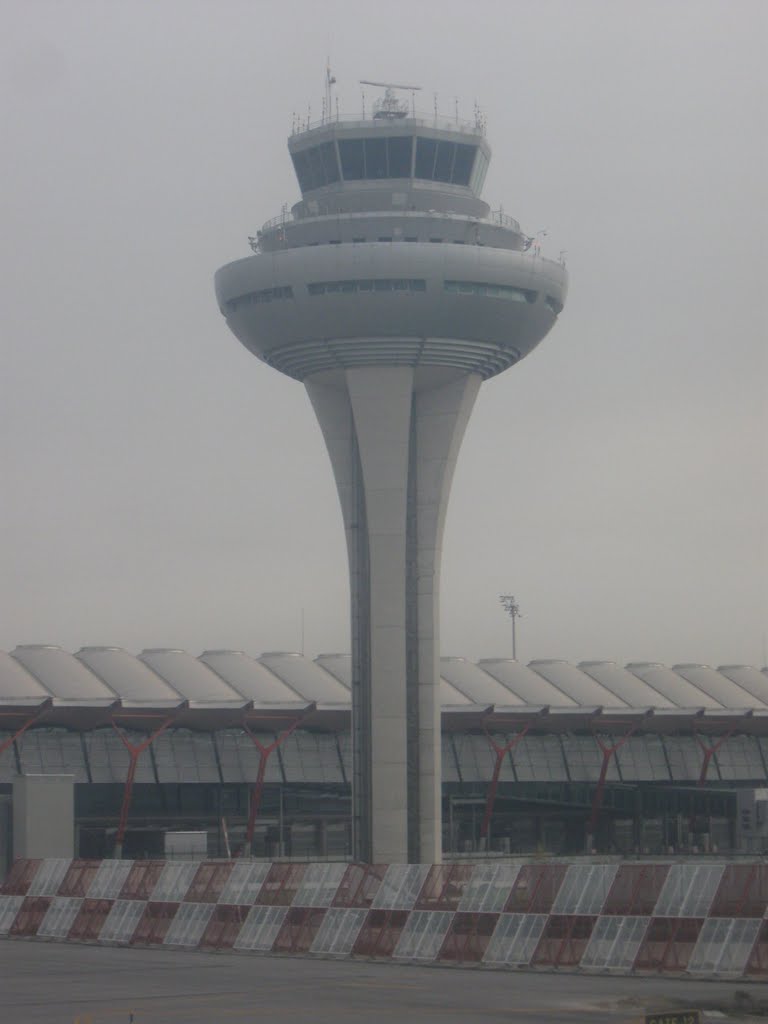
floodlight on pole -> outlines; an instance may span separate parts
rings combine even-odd
[[[522,617],[519,606],[516,602],[514,595],[500,595],[499,599],[506,613],[510,616],[512,624],[512,647],[513,659],[516,659],[516,619]]]

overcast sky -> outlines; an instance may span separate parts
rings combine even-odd
[[[483,385],[460,455],[447,522],[442,591],[443,653],[478,658],[511,654],[510,630],[497,595],[512,592],[520,602],[519,658],[764,664],[768,620],[767,317],[766,3],[761,0],[603,0],[316,2],[237,0],[1,0],[0,322],[2,326],[0,649],[26,643],[160,647],[298,650],[303,608],[306,654],[349,649],[346,553],[331,468],[303,386],[258,363],[231,335],[216,306],[211,279],[217,266],[249,254],[247,236],[299,196],[285,144],[294,111],[319,116],[326,56],[330,54],[343,116],[360,111],[360,77],[423,85],[423,105],[471,116],[475,99],[486,113],[493,155],[484,198],[520,220],[527,233],[548,228],[545,256],[566,250],[571,282],[567,305],[551,335],[521,365]]]

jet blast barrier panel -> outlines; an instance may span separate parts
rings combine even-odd
[[[346,956],[350,955],[367,916],[367,910],[360,908],[350,908],[332,907],[326,913],[310,949],[310,953],[327,955]]]
[[[409,910],[413,908],[429,872],[431,866],[423,864],[415,864],[409,865],[395,864],[389,866],[372,903],[372,909]]]
[[[197,862],[166,862],[150,896],[152,902],[179,902],[183,900],[187,893],[199,866]]]
[[[69,933],[81,907],[82,899],[74,897],[57,897],[52,900],[47,912],[37,931],[38,937],[65,939]]]
[[[49,858],[42,861],[38,870],[30,885],[26,895],[30,897],[43,896],[55,896],[69,868],[71,859],[60,859]]]
[[[20,895],[0,895],[0,936],[4,936],[8,934],[15,920],[24,900],[24,896]]]
[[[601,912],[618,870],[617,865],[570,865],[552,907],[552,914],[597,915]]]
[[[704,917],[708,914],[724,872],[724,864],[712,865],[671,865],[654,912],[654,917]]]
[[[343,863],[309,864],[293,901],[293,905],[301,907],[330,907],[348,866]]]
[[[524,966],[530,963],[544,930],[548,917],[542,914],[505,914],[500,916],[493,934],[483,957],[483,962],[491,964]]]
[[[585,968],[607,970],[628,971],[632,969],[649,924],[650,917],[628,917],[614,916],[598,918],[588,944],[581,958],[580,967]]]
[[[146,903],[138,900],[117,900],[113,905],[105,921],[99,936],[99,942],[129,943],[145,910]]]
[[[164,939],[164,944],[186,947],[198,947],[214,910],[214,904],[183,903],[179,908],[169,927]]]
[[[117,899],[120,894],[130,872],[133,862],[128,860],[104,860],[99,864],[97,872],[90,884],[86,895],[91,899]]]
[[[718,974],[739,976],[744,973],[761,927],[761,921],[757,919],[742,919],[710,918],[704,921],[697,943],[688,963],[688,971],[693,974]]]
[[[475,866],[470,879],[464,890],[458,908],[462,912],[489,913],[502,911],[519,872],[519,866],[507,864],[480,864]]]
[[[393,956],[397,958],[432,961],[437,958],[454,915],[448,911],[424,911],[416,910],[411,913],[396,945]]]
[[[250,911],[234,945],[235,949],[267,952],[271,951],[288,912],[288,907],[268,906],[254,906]]]

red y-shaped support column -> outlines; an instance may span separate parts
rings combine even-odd
[[[51,701],[47,698],[44,703],[14,732],[8,737],[0,743],[0,756],[7,749],[32,726],[51,705]],[[14,713],[4,713],[0,712],[0,718],[7,717],[17,718],[18,716]]]
[[[485,730],[486,737],[495,754],[495,763],[486,801],[485,811],[480,830],[480,837],[485,838],[488,834],[495,803],[500,774],[505,756],[510,753],[525,736],[532,723],[529,719],[520,732],[515,734],[504,746],[498,745],[489,732]]]
[[[245,855],[246,851],[250,851],[263,792],[265,775],[268,761],[271,755],[295,730],[306,715],[302,715],[292,722],[290,726],[277,736],[272,743],[265,745],[253,733],[246,722],[243,723],[243,729],[250,738],[259,753],[259,763],[256,780],[252,788],[249,813],[244,841],[239,853],[239,857]]]
[[[113,719],[111,723],[113,728],[127,749],[129,756],[129,766],[124,787],[124,792],[115,844],[114,853],[116,858],[121,858],[128,817],[132,796],[132,792],[138,760],[140,756],[172,723],[176,717],[174,713],[165,719],[162,724],[146,737],[138,746],[131,743]]]
[[[706,743],[703,738],[698,732],[694,732],[695,738],[703,754],[703,760],[697,785],[702,787],[705,783],[712,756],[723,746],[727,740],[733,736],[741,723],[741,720],[735,724],[721,737],[714,743]]]
[[[602,763],[596,790],[593,799],[591,814],[586,830],[588,844],[591,849],[592,837],[596,829],[603,801],[607,774],[611,759],[636,731],[642,722],[638,721],[632,725],[622,737],[609,746],[603,743],[597,733],[593,733],[593,737],[598,745],[602,753]]]

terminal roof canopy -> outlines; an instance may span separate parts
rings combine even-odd
[[[38,707],[53,697],[54,706],[102,709],[122,703],[126,707],[176,707],[185,703],[231,711],[256,705],[271,711],[313,703],[346,713],[351,703],[351,657],[346,654],[323,654],[313,661],[299,654],[268,652],[257,658],[239,651],[206,651],[199,657],[174,649],[147,650],[138,656],[116,647],[85,647],[75,655],[51,645],[22,645],[9,654],[0,651],[0,703],[25,708]],[[563,661],[541,660],[525,665],[510,659],[483,659],[477,664],[462,658],[443,657],[440,664],[440,694],[442,707],[474,709],[549,708],[552,714],[590,716],[600,707],[604,715],[616,717],[653,708],[657,724],[662,716],[706,713],[715,717],[747,711],[756,716],[768,716],[768,676],[756,667],[737,665],[719,667],[687,664],[671,668],[655,663],[632,663],[624,668],[612,662],[591,661],[575,666]]]
[[[578,667],[632,707],[648,707],[673,708],[677,706],[660,691],[655,689],[647,682],[633,675],[624,668],[612,662],[598,661],[600,662],[581,662]]]
[[[243,704],[245,699],[207,666],[185,651],[173,649],[153,649],[143,651],[139,658],[188,700],[194,702]]]
[[[259,703],[272,703],[282,705],[298,703],[305,703],[305,699],[271,671],[265,664],[240,651],[205,651],[199,658],[246,699]]]
[[[0,702],[36,703],[51,697],[50,692],[16,660],[10,655],[5,652],[0,652]]]
[[[580,705],[590,706],[627,707],[627,703],[596,680],[567,662],[558,660],[535,660],[530,663],[530,667],[567,694]]]
[[[281,652],[266,652],[258,660],[306,700],[315,701],[319,704],[347,704],[351,701],[350,691],[336,678],[319,665],[306,659],[301,654]]]
[[[20,645],[12,652],[12,656],[26,668],[45,688],[55,698],[62,701],[74,701],[91,704],[96,706],[114,703],[117,699],[116,693],[100,680],[82,663],[71,654],[56,646],[48,645]]]
[[[164,680],[139,659],[122,649],[113,647],[86,647],[77,652],[76,657],[113,690],[122,701],[138,704],[150,704],[165,703],[169,705],[178,705],[182,700],[181,695]]]
[[[763,702],[768,702],[768,677],[762,672],[754,667],[746,665],[726,665],[718,667],[718,673],[732,680],[754,697]]]
[[[755,706],[768,709],[768,704],[736,681],[705,665],[678,664],[673,667],[675,673],[681,676],[715,699],[725,707],[732,708]]]
[[[461,657],[443,657],[441,661],[441,675],[459,692],[476,704],[486,704],[490,703],[502,706],[512,705],[523,706],[526,702],[492,676],[473,663]]]
[[[559,688],[530,668],[513,659],[483,659],[478,663],[482,669],[499,681],[518,696],[524,703],[535,706],[544,705],[556,707],[577,707],[579,702],[564,690]]]
[[[631,663],[626,666],[628,670],[654,688],[662,692],[680,708],[704,708],[721,709],[723,705],[681,676],[664,665],[653,663]]]

